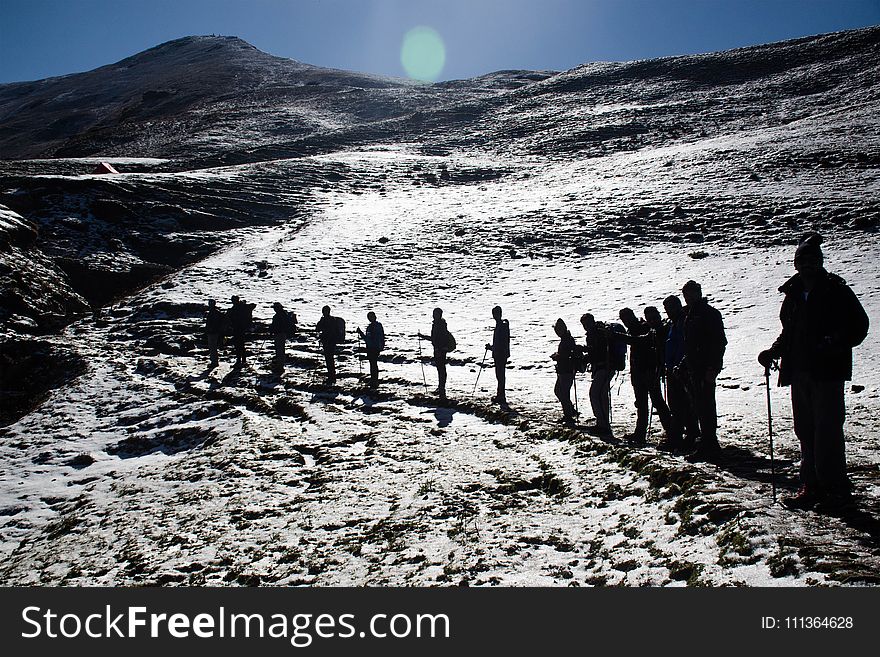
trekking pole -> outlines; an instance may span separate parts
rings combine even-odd
[[[480,364],[472,393],[472,396],[475,395],[476,390],[478,381],[481,373],[489,350],[487,348],[484,352],[484,356]]]
[[[358,355],[359,371],[359,375],[362,379],[363,377],[362,358],[362,354],[360,351],[360,344],[362,340],[362,339],[359,332],[358,335],[359,341],[358,345],[359,344],[358,350],[359,349]]]
[[[773,440],[772,417],[770,385],[770,366],[765,367],[765,376],[768,416],[768,428],[770,449],[771,469],[771,482],[773,503],[776,504],[776,483],[774,449]]]
[[[428,393],[428,386],[427,386],[422,356],[421,343],[422,339],[419,334],[418,343],[418,347],[419,361],[421,366],[421,370],[426,396]]]

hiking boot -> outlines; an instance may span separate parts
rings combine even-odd
[[[692,463],[701,462],[715,462],[721,457],[721,450],[720,445],[714,444],[706,444],[701,442],[693,452],[686,456],[686,461]]]
[[[792,510],[805,510],[812,509],[820,499],[812,490],[805,485],[802,485],[794,496],[783,498],[782,502],[785,507]]]
[[[829,493],[823,496],[815,503],[814,510],[819,513],[824,513],[833,514],[855,509],[855,500],[850,492],[842,493]]]
[[[637,445],[641,446],[646,444],[646,439],[644,435],[631,434],[627,434],[622,437],[624,441],[633,445]]]
[[[668,452],[673,453],[679,450],[681,446],[678,441],[672,440],[668,438],[657,444],[656,448],[659,450]]]

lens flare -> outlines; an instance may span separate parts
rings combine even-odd
[[[445,64],[446,55],[444,43],[438,32],[432,28],[425,26],[418,26],[411,29],[405,34],[400,53],[401,63],[408,76],[421,81],[432,82],[437,80]]]

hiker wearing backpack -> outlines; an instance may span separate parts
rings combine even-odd
[[[340,318],[331,316],[331,310],[329,306],[322,307],[322,317],[316,325],[316,330],[318,334],[318,338],[324,355],[328,374],[326,383],[331,386],[336,384],[336,377],[335,356],[337,345],[343,342],[345,337],[344,332],[344,321]]]
[[[509,409],[506,398],[506,368],[510,353],[510,333],[508,320],[502,318],[502,309],[499,305],[492,308],[492,315],[496,322],[493,332],[493,338],[492,343],[486,343],[486,349],[492,352],[494,362],[497,384],[497,395],[491,399],[493,403],[497,403],[505,410]]]
[[[782,332],[770,348],[761,352],[757,358],[767,373],[776,358],[780,358],[779,386],[790,386],[794,429],[801,446],[800,488],[796,495],[782,500],[788,508],[836,511],[852,502],[852,486],[847,475],[843,426],[845,419],[844,383],[852,377],[852,349],[863,341],[869,329],[869,319],[857,297],[843,279],[825,270],[819,233],[809,233],[801,238],[795,253],[794,264],[797,273],[778,289],[785,295],[780,312]]]
[[[217,367],[219,363],[218,349],[223,331],[224,318],[223,315],[217,307],[214,299],[208,300],[208,308],[205,319],[205,329],[210,361],[209,368],[213,369]]]
[[[232,307],[227,312],[226,317],[231,335],[236,357],[235,368],[240,368],[246,365],[247,352],[246,347],[246,334],[250,331],[252,324],[252,314],[256,304],[249,304],[237,296],[231,296]]]
[[[447,373],[446,368],[448,352],[455,349],[455,341],[447,326],[446,320],[442,316],[442,309],[436,307],[433,312],[433,321],[430,337],[418,333],[419,339],[429,340],[433,345],[435,365],[438,373],[438,388],[436,392],[441,400],[446,400],[446,389]]]
[[[275,311],[270,326],[270,332],[273,337],[275,351],[274,362],[283,367],[285,360],[285,344],[287,339],[294,332],[296,323],[295,316],[291,313],[284,310],[283,305],[279,302],[275,302],[272,307]]]
[[[663,305],[669,321],[666,341],[664,347],[664,368],[666,373],[667,399],[672,421],[666,447],[681,453],[688,453],[694,450],[699,432],[699,427],[688,387],[688,380],[683,370],[678,367],[684,357],[684,332],[685,312],[678,296],[672,295],[664,300]]]
[[[637,413],[637,419],[635,431],[624,438],[635,444],[645,444],[648,426],[650,421],[650,410],[649,401],[657,411],[662,426],[668,437],[671,430],[671,419],[669,410],[661,392],[657,357],[655,353],[655,336],[647,323],[638,319],[630,308],[623,308],[618,315],[628,331],[624,339],[630,347],[630,373]]]
[[[575,361],[578,349],[574,339],[563,320],[559,317],[554,324],[554,330],[560,341],[556,352],[550,356],[555,362],[557,377],[554,392],[562,407],[563,413],[562,422],[572,424],[576,421],[577,413],[572,403],[570,396],[571,389],[575,379],[576,367]]]
[[[376,314],[371,311],[366,315],[369,323],[365,332],[358,326],[357,331],[358,335],[364,340],[367,356],[370,366],[370,380],[369,387],[376,388],[378,384],[378,360],[380,352],[385,349],[385,338],[384,329],[381,323],[377,321]]]
[[[615,373],[613,368],[610,342],[611,338],[604,324],[596,321],[593,315],[589,313],[585,313],[580,320],[586,334],[586,356],[591,374],[591,383],[589,394],[592,411],[596,422],[595,430],[598,434],[610,436],[612,434],[610,422],[610,382]]]
[[[702,294],[701,285],[690,279],[681,290],[687,307],[684,325],[684,343],[685,357],[678,367],[686,370],[700,429],[700,437],[696,449],[686,458],[691,462],[717,460],[721,451],[717,436],[717,412],[715,395],[716,381],[723,366],[723,358],[727,343],[722,318],[718,310],[710,306]]]

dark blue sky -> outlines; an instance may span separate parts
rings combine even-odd
[[[507,68],[564,70],[589,61],[624,60],[713,51],[820,33],[880,24],[880,0],[142,0],[0,0],[0,83],[35,79],[94,69],[168,40],[194,34],[237,35],[264,51],[317,65],[404,77],[400,56],[402,39],[409,29],[421,25],[435,29],[445,43],[445,64],[439,79],[463,78]]]

